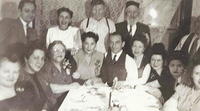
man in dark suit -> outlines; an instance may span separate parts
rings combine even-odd
[[[197,60],[200,60],[199,57],[200,59],[200,16],[198,16],[195,21],[194,30],[193,32],[189,33],[189,34],[184,36],[180,41],[176,47],[175,50],[180,50],[185,52],[189,54],[191,60],[194,62]]]
[[[116,24],[116,31],[120,33],[125,40],[125,44],[124,51],[131,56],[134,56],[131,53],[131,49],[130,42],[133,37],[139,35],[137,34],[142,34],[146,36],[148,41],[148,45],[152,44],[151,43],[150,34],[150,28],[146,25],[142,23],[138,22],[139,10],[139,3],[133,1],[129,1],[126,3],[125,10],[125,21]]]
[[[7,47],[12,44],[17,43],[21,43],[26,44],[30,41],[37,39],[38,36],[37,35],[36,31],[32,28],[33,24],[32,22],[35,17],[35,15],[36,5],[34,1],[30,0],[21,0],[18,7],[19,11],[19,15],[20,15],[17,19],[13,19],[5,18],[4,19],[0,21],[0,55],[1,55],[8,50]]]
[[[118,78],[119,81],[127,81],[133,85],[132,83],[136,82],[138,78],[138,71],[137,66],[134,59],[125,53],[124,52],[122,49],[124,47],[125,43],[121,35],[115,32],[115,33],[110,34],[109,41],[109,49],[107,53],[105,55],[102,65],[100,73],[100,77],[105,84],[106,81],[108,85],[111,86],[113,85],[113,80],[116,80],[113,78]]]

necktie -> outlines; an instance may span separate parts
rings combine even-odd
[[[114,55],[113,62],[114,64],[116,61],[116,56],[118,55]]]
[[[194,55],[197,50],[198,40],[198,39],[197,37],[194,41],[190,50],[190,55]]]
[[[132,35],[132,25],[130,25],[129,34],[130,35]]]
[[[27,22],[26,29],[26,35],[28,42],[30,39],[30,34],[31,28]]]

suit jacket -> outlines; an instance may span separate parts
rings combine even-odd
[[[124,51],[132,57],[133,57],[130,44],[132,39],[135,35],[142,34],[148,34],[150,38],[150,30],[149,26],[139,22],[136,23],[136,31],[133,37],[129,34],[127,27],[128,24],[127,21],[125,21],[123,22],[117,23],[116,26],[116,32],[120,33],[125,41],[125,44]],[[150,40],[149,44],[151,44],[151,38],[148,39]]]
[[[17,43],[21,43],[26,44],[31,41],[38,39],[38,37],[36,32],[37,31],[32,28],[27,32],[27,36],[26,38],[24,30],[23,25],[19,18],[18,19],[14,19],[6,18],[0,21],[0,54],[2,54],[7,50],[6,47],[12,44]]]
[[[175,87],[175,81],[176,81],[171,74],[168,68],[166,67],[165,66],[161,74],[161,75],[158,79],[159,84],[161,85],[160,89],[163,97],[164,99],[164,101],[166,101],[174,94],[175,90],[174,85]]]
[[[199,63],[200,61],[200,49],[199,47],[196,53],[195,51],[195,54],[191,56],[190,57],[190,63],[188,64],[192,64]]]

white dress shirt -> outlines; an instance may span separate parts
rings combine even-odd
[[[131,33],[130,30],[131,25],[127,24],[129,25],[127,25],[128,33],[129,31],[131,36],[133,36],[135,33],[137,28],[136,24],[132,25],[132,29]]]
[[[20,16],[20,20],[22,23],[25,35],[26,37],[27,33],[27,29],[29,27],[33,28],[32,27],[32,22],[29,23],[29,24],[22,19]],[[27,23],[28,25],[28,26],[27,28]]]
[[[191,33],[189,34],[184,36],[180,41],[176,47],[175,50],[181,50],[181,49],[189,36]],[[188,53],[190,53],[190,51],[195,39],[199,37],[195,34],[190,44],[188,49]],[[197,49],[196,49],[197,51],[200,46],[200,39],[198,40]]]
[[[81,26],[80,24],[80,29],[85,32],[89,32],[90,31],[95,33],[98,34],[99,38],[99,40],[96,47],[97,51],[99,51],[103,53],[107,52],[106,51],[107,46],[108,48],[107,39],[109,38],[107,38],[109,34],[110,33],[112,33],[116,31],[115,25],[113,21],[109,19],[108,20],[107,18],[110,29],[110,32],[109,32],[108,26],[106,20],[106,18],[105,17],[98,21],[91,17],[89,19],[88,27],[85,26],[87,26],[88,18],[82,21]]]
[[[66,49],[70,49],[75,48],[77,49],[81,47],[81,46],[80,30],[79,29],[75,27],[69,26],[68,29],[64,30],[59,29],[59,27],[57,26],[55,27],[49,28],[47,33],[46,42],[46,46],[48,49],[49,44],[56,40],[59,40],[63,42],[66,47]]]

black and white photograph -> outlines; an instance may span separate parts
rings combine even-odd
[[[200,111],[200,0],[0,0],[0,111]]]

